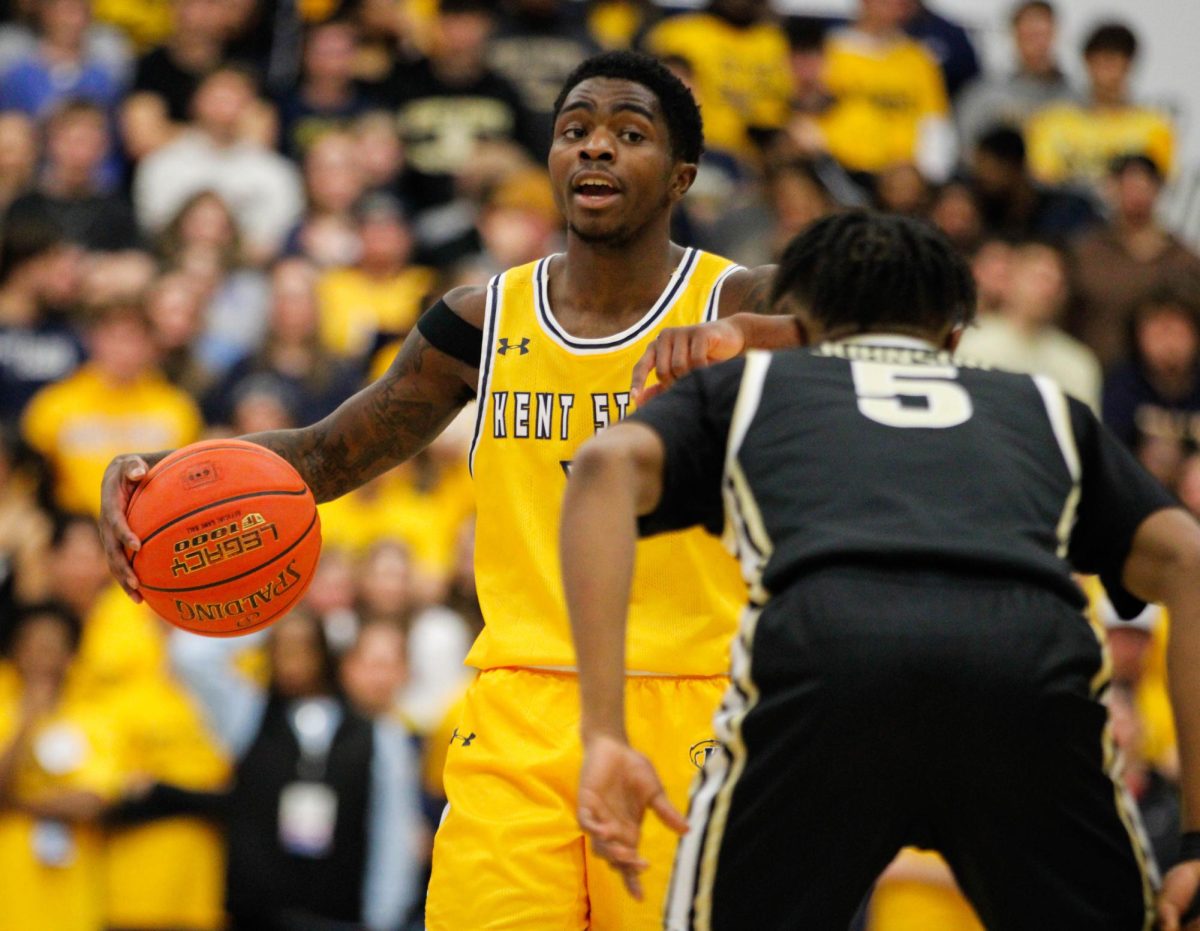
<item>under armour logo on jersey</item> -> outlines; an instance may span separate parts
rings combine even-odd
[[[707,739],[694,744],[690,749],[690,757],[691,761],[696,768],[702,769],[708,760],[719,747],[720,743],[715,739]]]
[[[461,745],[464,747],[470,746],[471,742],[478,736],[473,732],[472,732],[465,736],[460,734],[457,728],[455,728],[450,741],[452,745],[455,740],[461,741]]]
[[[497,354],[506,355],[509,350],[517,350],[521,356],[529,352],[528,346],[531,340],[527,337],[523,337],[518,344],[511,346],[508,338],[499,338],[498,343]]]

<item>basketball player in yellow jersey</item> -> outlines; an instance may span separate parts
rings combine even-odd
[[[569,78],[558,102],[549,171],[568,226],[567,252],[501,274],[485,288],[456,289],[427,311],[385,375],[314,426],[247,436],[292,462],[321,502],[342,495],[411,456],[432,439],[472,396],[480,400],[471,455],[479,502],[475,568],[486,625],[468,660],[480,670],[449,748],[444,778],[450,804],[436,838],[426,920],[430,931],[619,929],[631,931],[661,927],[661,910],[674,839],[664,827],[642,839],[659,869],[646,873],[640,902],[624,892],[619,876],[590,854],[574,814],[579,761],[578,691],[556,555],[559,506],[574,451],[586,438],[631,411],[630,378],[635,361],[651,346],[660,376],[668,380],[697,364],[754,347],[792,345],[798,336],[793,318],[756,316],[771,269],[748,270],[669,241],[670,212],[693,182],[702,143],[700,114],[684,85],[651,58],[622,51],[590,58]],[[640,745],[658,747],[654,759],[671,802],[681,806],[711,734],[710,721],[721,693],[736,612],[744,598],[733,563],[711,539],[681,535],[641,548],[632,605],[627,699]],[[121,547],[139,545],[124,520],[125,503],[158,454],[115,458],[105,476],[102,527],[112,571],[135,599],[138,585]]]

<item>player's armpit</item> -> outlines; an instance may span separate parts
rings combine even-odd
[[[770,296],[777,265],[766,265],[752,268],[742,268],[730,274],[722,284],[718,308],[718,317],[722,318],[745,313],[763,315],[773,314]]]

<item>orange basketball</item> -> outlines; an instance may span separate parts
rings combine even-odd
[[[137,488],[126,511],[128,524],[143,546],[131,559],[144,599],[160,616],[180,628],[207,636],[237,636],[271,624],[299,601],[312,579],[320,548],[320,525],[314,497],[293,466],[266,448],[238,440],[211,440],[177,450],[153,467]]]

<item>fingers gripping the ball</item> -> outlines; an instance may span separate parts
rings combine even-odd
[[[110,572],[127,594],[138,604],[142,601],[138,579],[130,562],[132,555],[140,549],[141,542],[128,525],[126,514],[131,499],[139,484],[149,472],[148,464],[141,456],[132,455],[119,457],[111,462],[102,481],[102,499],[99,526],[102,544]]]

